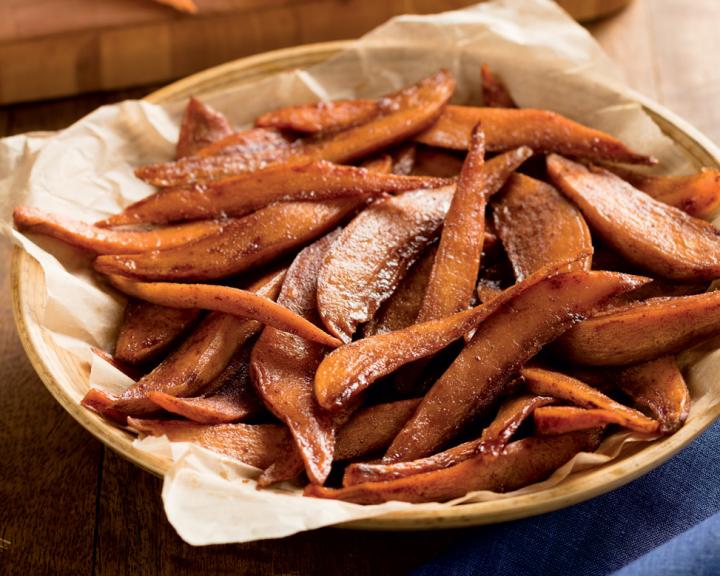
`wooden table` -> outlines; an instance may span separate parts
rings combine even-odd
[[[240,545],[194,548],[182,542],[164,517],[160,499],[161,480],[124,461],[82,429],[49,395],[27,361],[15,332],[9,301],[9,245],[0,244],[0,289],[5,296],[0,303],[0,521],[0,574],[173,574],[222,573],[245,574],[401,574],[443,553],[469,531],[378,533],[325,529],[281,540]],[[591,31],[626,74],[629,84],[686,118],[718,143],[720,139],[720,59],[717,55],[717,24],[720,20],[720,2],[713,0],[638,0],[616,17],[590,25]],[[145,94],[149,89],[87,96],[44,103],[0,108],[0,135],[61,128],[103,103]]]

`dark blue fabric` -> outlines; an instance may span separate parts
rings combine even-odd
[[[720,421],[684,450],[662,466],[628,485],[587,502],[555,512],[514,522],[484,527],[465,532],[457,546],[444,556],[419,568],[415,573],[419,576],[429,575],[538,576],[568,575],[577,576],[605,576],[622,569],[621,576],[680,576],[702,574],[720,575],[720,514],[720,486]],[[698,565],[703,565],[704,572],[699,571]]]

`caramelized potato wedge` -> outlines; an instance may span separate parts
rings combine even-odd
[[[434,126],[416,137],[416,141],[427,145],[458,150],[468,150],[472,129],[480,122],[485,132],[487,151],[504,151],[527,145],[536,153],[553,153],[619,162],[651,165],[657,163],[654,158],[634,152],[617,139],[605,133],[579,124],[551,111],[533,109],[486,108],[448,105]]]
[[[501,196],[493,205],[493,213],[495,228],[512,265],[517,281],[521,281],[543,266],[556,262],[576,258],[571,265],[576,269],[590,270],[593,248],[590,232],[579,210],[550,185],[521,174],[515,174],[510,177]]]
[[[241,421],[256,417],[264,412],[264,408],[252,384],[249,373],[250,349],[246,343],[235,352],[227,365],[214,381],[209,384],[204,394],[197,397],[179,397],[160,391],[148,393],[149,399],[165,411],[184,417],[194,422],[204,424],[221,424]]]
[[[181,344],[178,348],[153,370],[115,399],[96,390],[91,390],[82,402],[114,420],[119,413],[121,421],[126,416],[144,416],[156,413],[159,407],[147,397],[150,392],[163,392],[172,396],[189,397],[211,391],[211,387],[218,385],[217,378],[240,347],[262,329],[261,323],[251,320],[245,320],[228,314],[210,313]],[[284,276],[284,271],[269,273],[250,287],[259,296],[266,298],[276,298]]]
[[[203,157],[218,156],[226,156],[242,154],[258,168],[267,163],[281,160],[290,154],[291,150],[290,141],[280,132],[273,129],[253,128],[233,133],[204,147],[197,152],[197,156]]]
[[[318,284],[318,304],[321,318],[329,332],[345,342],[349,342],[358,325],[370,320],[383,302],[394,292],[405,273],[438,234],[454,192],[454,185],[438,189],[409,192],[376,202],[357,216],[344,230],[327,255],[319,273]]]
[[[634,187],[648,194],[657,200],[675,207],[694,217],[708,219],[717,213],[720,206],[720,171],[706,168],[695,174],[675,176],[648,175],[633,171],[621,169],[613,166],[608,168],[614,173],[628,182]]]
[[[235,220],[225,226],[221,234],[179,249],[133,255],[99,256],[95,262],[95,269],[105,274],[117,274],[144,280],[211,280],[230,276],[270,262],[308,243],[330,230],[363,204],[365,200],[346,199],[323,202],[293,202],[273,204],[243,218]]]
[[[126,306],[115,346],[114,356],[117,360],[133,365],[149,363],[163,355],[176,340],[197,320],[200,314],[200,309],[179,309],[149,303],[138,299],[130,298]]]
[[[468,308],[472,303],[482,255],[485,226],[485,211],[488,198],[499,190],[508,178],[533,152],[525,147],[500,155],[484,164],[484,138],[478,130],[473,135],[474,141],[463,166],[452,201],[444,222],[438,249],[430,279],[418,320],[420,322],[443,317]]]
[[[616,402],[598,390],[575,378],[553,371],[535,367],[528,367],[521,370],[521,374],[526,382],[529,390],[535,394],[551,396],[559,400],[570,402],[584,408],[596,408],[615,413],[611,423],[619,424],[626,428],[645,433],[656,433],[659,429],[659,423],[652,419],[633,409]],[[579,429],[591,428],[596,426],[589,425]],[[564,431],[573,431],[571,428]],[[561,429],[557,433],[563,433]]]
[[[658,201],[638,190],[611,172],[600,168],[589,168],[556,155],[550,155],[547,159],[548,173],[553,181],[563,193],[579,207],[591,227],[598,232],[609,245],[627,259],[642,268],[662,277],[680,281],[711,280],[720,276],[720,231],[706,221],[694,218],[678,209]]]
[[[343,487],[366,482],[375,482],[391,480],[451,467],[463,461],[482,453],[498,453],[503,450],[513,435],[524,421],[537,408],[554,402],[554,398],[524,395],[507,401],[501,408],[493,422],[484,430],[480,438],[459,445],[439,453],[413,461],[390,464],[374,464],[362,463],[350,464],[346,469],[343,479]]]
[[[194,220],[229,216],[240,217],[277,201],[311,200],[319,201],[347,197],[371,197],[387,193],[391,194],[424,188],[430,188],[448,185],[450,180],[424,177],[383,174],[362,168],[337,165],[324,161],[281,163],[226,179],[187,188],[178,188],[162,191],[132,204],[121,213],[103,221],[103,225],[115,226],[128,224],[147,223],[161,224],[185,220]]]
[[[363,328],[363,337],[366,338],[380,334],[384,334],[403,329],[415,323],[425,294],[437,249],[437,245],[430,246],[403,278],[398,287],[384,304],[380,308],[376,314]]]
[[[629,367],[622,370],[617,375],[617,381],[622,391],[629,396],[639,408],[649,414],[660,423],[660,432],[666,434],[673,433],[683,425],[688,416],[691,403],[689,390],[674,356],[665,356],[655,360]]]
[[[517,371],[543,347],[617,294],[633,289],[644,283],[646,279],[616,273],[575,271],[559,274],[539,281],[500,306],[478,326],[474,336],[450,367],[425,396],[417,411],[392,444],[385,457],[386,462],[408,461],[430,455],[456,437],[472,419],[487,413]],[[487,306],[497,305],[499,297],[490,302]]]
[[[216,311],[257,321],[303,338],[331,347],[337,347],[342,343],[306,319],[268,298],[246,290],[225,286],[205,284],[155,283],[138,282],[118,276],[110,276],[110,280],[113,286],[124,293],[154,303],[179,308],[197,308]]]
[[[381,154],[383,155],[376,156],[364,161],[361,166],[367,170],[382,174],[388,174],[392,173],[393,165],[393,158],[388,154]]]
[[[483,100],[484,106],[495,108],[517,108],[517,105],[510,94],[507,88],[500,78],[494,75],[487,64],[485,62],[481,68],[481,83]]]
[[[393,500],[409,502],[441,502],[460,497],[471,491],[488,490],[499,492],[509,492],[546,479],[558,468],[570,460],[579,452],[596,450],[601,437],[597,431],[584,431],[571,434],[548,437],[530,437],[509,444],[500,454],[482,453],[451,467],[383,482],[368,482],[337,489],[308,485],[305,490],[305,496],[338,499],[361,504],[376,504]]]
[[[156,420],[133,418],[128,418],[128,425],[143,436],[167,436],[171,442],[191,442],[207,449],[241,461],[248,465],[263,469],[269,466],[278,459],[284,457],[293,450],[291,438],[285,427],[277,424],[226,424],[208,425],[178,420]]]
[[[181,124],[176,150],[176,159],[193,155],[202,148],[232,133],[232,129],[226,117],[219,112],[191,96],[185,109]]]
[[[221,233],[230,221],[216,220],[208,220],[147,230],[126,230],[120,231],[110,230],[68,218],[59,217],[39,209],[23,206],[14,209],[13,218],[16,229],[24,232],[42,234],[97,254],[129,254],[163,250],[181,247],[198,240],[209,238]]]
[[[332,417],[318,406],[313,395],[313,379],[315,371],[327,350],[323,345],[268,326],[263,331],[253,349],[251,360],[251,377],[265,405],[289,428],[298,451],[302,457],[308,477],[312,482],[322,484],[329,474],[333,458],[335,439],[335,424]],[[335,231],[314,243],[299,253],[288,270],[277,303],[312,325],[319,323],[317,308],[317,279],[322,260],[340,232]]]
[[[438,148],[416,145],[415,160],[412,172],[415,175],[424,175],[438,177],[453,177],[458,176],[461,170],[463,162],[463,158],[456,153],[449,152]]]
[[[534,413],[534,419],[535,431],[541,436],[552,436],[599,428],[612,424],[634,429],[623,415],[614,410],[596,408],[588,409],[571,406],[548,406],[537,409]],[[657,430],[634,430],[638,432],[652,433]]]
[[[554,349],[560,357],[577,364],[592,366],[621,366],[639,363],[679,352],[713,336],[720,334],[720,290],[707,293],[689,296],[656,298],[631,304],[602,313],[580,323],[558,339]]]
[[[255,125],[259,127],[270,127],[304,133],[335,132],[347,129],[368,122],[380,114],[381,108],[377,101],[357,99],[355,100],[340,100],[300,105],[277,109],[266,113],[258,117],[255,121]]]

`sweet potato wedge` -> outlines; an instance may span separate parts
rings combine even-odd
[[[316,141],[305,143],[301,146],[302,154],[313,159],[324,159],[333,162],[342,163],[366,156],[376,151],[404,141],[432,125],[439,117],[455,89],[455,81],[449,72],[442,70],[384,99],[382,105],[384,113],[365,123]]]
[[[143,436],[167,436],[171,442],[190,442],[258,468],[266,468],[278,459],[284,457],[293,450],[290,436],[285,427],[277,424],[220,424],[211,426],[192,422],[176,420],[156,420],[133,418],[128,418],[128,425]]]
[[[561,337],[554,346],[556,353],[569,362],[591,366],[621,366],[643,362],[681,351],[720,333],[720,290],[707,293],[680,297],[655,298],[634,303],[599,314],[577,325]]]
[[[323,483],[329,474],[333,458],[335,439],[335,424],[331,415],[320,408],[313,395],[313,376],[327,349],[323,345],[268,326],[263,331],[253,349],[250,368],[253,381],[264,403],[290,430],[297,448],[304,462],[306,472],[312,482]],[[288,270],[277,303],[312,325],[319,322],[317,307],[317,279],[322,260],[340,232],[335,231],[312,244],[299,253]]]
[[[495,228],[512,265],[516,279],[520,281],[544,265],[578,256],[572,264],[578,269],[590,270],[593,248],[590,232],[579,210],[550,185],[523,175],[515,174],[510,177],[501,196],[493,205],[493,213]]]
[[[194,422],[204,424],[219,424],[243,421],[263,413],[264,408],[252,384],[249,373],[250,348],[246,343],[235,352],[227,365],[214,381],[209,384],[204,394],[197,397],[178,397],[160,391],[148,393],[149,399],[165,411],[182,416]]]
[[[157,304],[178,308],[196,308],[216,311],[257,321],[303,338],[331,347],[337,347],[342,343],[310,322],[270,299],[250,291],[231,287],[208,284],[191,284],[138,282],[119,276],[108,277],[112,285],[123,293]]]
[[[129,231],[108,230],[76,220],[60,217],[38,209],[20,205],[13,212],[13,220],[18,230],[25,232],[43,234],[97,254],[131,254],[182,247],[192,242],[219,234],[230,221],[212,220],[183,224],[149,230]]]
[[[218,156],[227,156],[241,154],[261,168],[265,163],[283,160],[291,151],[291,141],[280,132],[273,129],[253,128],[230,134],[204,147],[197,152],[197,156],[203,157]]]
[[[599,428],[612,424],[628,427],[628,421],[621,414],[614,410],[595,408],[589,409],[572,406],[548,406],[537,409],[533,415],[535,430],[537,434],[545,436],[552,436]],[[639,430],[640,432],[651,433],[655,431]]]
[[[277,201],[312,200],[319,201],[347,197],[370,197],[387,193],[391,194],[424,188],[438,187],[449,184],[450,180],[425,177],[384,174],[357,167],[337,165],[324,161],[277,163],[262,169],[210,183],[162,191],[132,204],[122,212],[103,221],[103,225],[115,226],[128,224],[147,223],[161,224],[185,220],[194,220],[229,216],[240,217]]]
[[[425,175],[439,177],[453,177],[459,175],[463,162],[463,158],[456,153],[449,152],[445,150],[419,145],[416,148],[414,164],[412,174],[417,175]]]
[[[420,258],[408,271],[393,294],[388,298],[375,315],[362,329],[365,338],[379,334],[383,334],[403,329],[415,323],[424,297],[435,257],[437,246],[433,245],[427,249]]]
[[[323,202],[290,202],[271,205],[225,226],[222,233],[205,241],[201,240],[181,249],[132,255],[99,256],[94,263],[96,270],[108,274],[118,274],[140,279],[153,280],[205,280],[227,277],[267,263],[291,251],[308,243],[334,227],[364,203],[364,200],[346,199]]]
[[[683,425],[688,415],[691,402],[689,391],[674,356],[665,356],[655,360],[636,365],[622,370],[617,374],[617,382],[622,391],[630,397],[638,408],[649,414],[660,423],[660,432],[667,434],[673,433]]]
[[[720,170],[705,168],[695,174],[675,176],[646,175],[635,171],[627,170],[613,166],[608,169],[638,189],[658,200],[682,210],[692,216],[699,218],[708,219],[717,213],[720,206]]]
[[[552,180],[565,195],[579,207],[591,227],[600,234],[607,243],[624,257],[638,266],[662,277],[680,281],[711,280],[720,276],[720,231],[708,222],[692,217],[678,209],[656,200],[635,188],[611,172],[600,168],[589,168],[556,155],[550,155],[547,159],[548,172]]]
[[[364,168],[370,171],[382,174],[388,174],[392,173],[393,165],[393,158],[388,154],[381,154],[383,155],[376,156],[364,161],[361,165]]]
[[[480,131],[473,134],[474,141],[463,166],[452,201],[444,222],[438,248],[426,293],[417,321],[422,322],[443,317],[468,308],[472,303],[482,255],[485,226],[485,209],[489,197],[498,191],[509,177],[533,152],[528,148],[522,147],[496,157],[484,164],[484,141]]]
[[[385,458],[387,462],[414,460],[431,454],[451,440],[474,418],[486,414],[516,372],[543,347],[615,295],[639,286],[647,279],[614,273],[575,271],[556,275],[538,282],[499,307],[478,326],[474,336],[450,367],[425,396],[417,411],[392,444]],[[492,306],[498,302],[499,296],[486,306]]]
[[[527,367],[520,370],[529,390],[535,394],[549,396],[575,404],[582,408],[596,408],[615,413],[612,423],[619,424],[626,428],[644,433],[656,433],[659,429],[659,423],[638,411],[618,403],[598,390],[575,378],[553,371],[535,367]],[[578,429],[593,428],[592,424]],[[563,433],[561,429],[555,433]]]
[[[149,393],[158,391],[174,396],[194,396],[207,391],[214,384],[218,385],[216,380],[240,346],[258,333],[262,327],[260,323],[221,313],[210,313],[182,343],[179,347],[153,370],[119,396],[114,398],[92,389],[83,401],[84,404],[109,417],[119,414],[126,416],[143,416],[156,413],[159,407],[147,397]],[[269,273],[250,287],[260,296],[268,298],[277,297],[285,271]]]
[[[411,175],[415,164],[416,146],[414,143],[408,143],[397,148],[393,154],[393,164],[392,173],[399,175]]]
[[[404,329],[359,340],[338,348],[326,357],[318,368],[315,378],[315,394],[320,404],[327,409],[339,411],[352,402],[354,398],[376,381],[409,363],[435,354],[476,327],[492,314],[538,284],[544,282],[558,274],[558,267],[565,267],[567,263],[561,263],[555,266],[546,267],[522,282],[512,286],[490,302],[448,317],[409,326]]]
[[[656,163],[655,159],[632,151],[617,139],[605,133],[579,124],[551,111],[532,109],[484,108],[448,105],[435,125],[415,138],[418,142],[432,146],[457,150],[465,150],[469,147],[471,131],[480,122],[486,134],[486,151],[501,151],[513,149],[523,145],[528,146],[536,153],[555,153],[610,161],[651,165]]]
[[[195,98],[191,96],[185,109],[181,124],[176,150],[176,159],[193,155],[202,148],[219,140],[232,133],[232,129],[226,117],[219,112]]]
[[[149,363],[162,355],[197,319],[201,311],[197,309],[179,309],[153,304],[140,300],[130,298],[127,303],[115,346],[114,356],[117,360],[133,365]]]
[[[255,125],[259,127],[270,127],[304,133],[335,132],[347,129],[370,121],[380,113],[380,107],[377,101],[357,99],[355,100],[341,100],[300,105],[277,109],[266,113],[258,117],[255,121]]]
[[[489,452],[498,453],[503,450],[513,435],[524,421],[537,408],[554,402],[554,398],[524,395],[507,401],[501,408],[493,422],[484,430],[480,438],[466,442],[437,454],[409,462],[400,462],[392,464],[379,464],[359,463],[348,465],[343,478],[343,487],[366,482],[375,482],[391,480],[450,467],[481,453]]]
[[[318,288],[318,304],[321,318],[329,332],[345,342],[349,342],[358,325],[370,320],[383,302],[394,292],[405,273],[438,233],[454,192],[454,186],[410,192],[379,201],[363,211],[346,227],[326,257],[319,273]]]
[[[498,108],[517,108],[517,104],[514,101],[507,88],[500,78],[494,75],[487,64],[485,62],[481,67],[481,84],[483,100],[483,104],[487,107]]]
[[[500,454],[482,453],[452,467],[383,482],[368,482],[338,489],[327,488],[311,484],[305,488],[305,496],[339,499],[360,504],[375,504],[393,500],[412,502],[448,501],[475,490],[489,490],[497,492],[508,492],[543,480],[581,451],[594,451],[599,444],[600,436],[597,431],[584,431],[560,436],[544,437],[530,437],[509,444]]]

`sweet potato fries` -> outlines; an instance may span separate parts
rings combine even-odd
[[[610,432],[623,428],[650,439],[679,430],[691,412],[690,392],[674,355],[720,333],[720,292],[703,292],[708,283],[720,277],[720,232],[705,219],[720,205],[720,179],[716,170],[687,176],[647,175],[613,163],[654,164],[654,158],[631,149],[614,137],[547,110],[518,108],[503,82],[485,65],[480,75],[485,107],[450,105],[456,80],[445,70],[382,98],[302,104],[259,115],[253,127],[236,131],[221,113],[192,98],[184,115],[175,157],[164,163],[136,167],[136,175],[158,191],[93,225],[28,207],[17,207],[13,215],[19,231],[53,237],[89,254],[98,277],[130,298],[113,357],[103,354],[138,380],[120,395],[89,389],[83,405],[142,434],[193,443],[258,468],[259,487],[287,480],[305,486],[305,495],[359,503],[448,501],[476,490],[510,491],[543,480],[582,451],[595,451]]]

